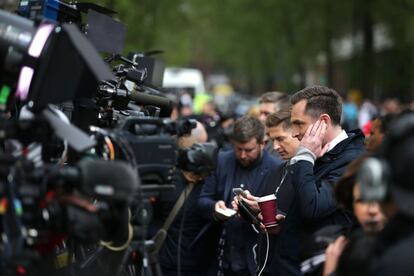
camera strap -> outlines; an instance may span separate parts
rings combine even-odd
[[[188,183],[185,188],[181,193],[173,208],[169,214],[163,226],[158,231],[153,238],[154,244],[154,249],[153,253],[158,253],[162,246],[164,242],[167,235],[168,230],[170,227],[175,218],[182,207],[185,201],[191,192],[194,187],[195,183]]]

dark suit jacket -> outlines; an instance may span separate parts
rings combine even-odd
[[[346,166],[364,152],[364,137],[360,130],[348,133],[348,138],[341,142],[323,156],[315,161],[314,165],[307,161],[301,161],[286,167],[287,174],[278,194],[279,209],[286,213],[286,219],[281,226],[279,234],[270,238],[271,249],[270,256],[271,260],[268,264],[263,275],[301,275],[300,268],[300,251],[304,244],[316,230],[328,225],[335,225],[350,226],[353,222],[348,214],[337,206],[333,190],[334,185],[344,172]],[[262,236],[260,260],[264,261],[265,239]]]
[[[222,200],[230,207],[230,203],[233,197],[232,188],[241,183],[234,183],[234,176],[236,168],[236,159],[233,151],[220,153],[217,168],[214,174],[208,178],[206,180],[200,195],[199,202],[201,213],[204,217],[209,218],[213,223],[214,206],[217,201]],[[260,171],[255,181],[248,190],[255,196],[263,196],[266,192],[266,187],[271,182],[277,182],[281,179],[274,179],[274,171],[281,171],[283,162],[270,156],[266,151],[263,151],[262,160],[260,164]],[[231,235],[239,235],[239,239],[245,240],[246,256],[246,263],[252,275],[254,275],[257,267],[252,249],[256,243],[258,235],[247,222],[242,222],[240,231]],[[233,220],[240,220],[240,218],[232,218],[225,223],[232,223]]]
[[[364,141],[364,136],[360,130],[356,130],[348,133],[348,138],[341,142],[323,156],[315,161],[314,167],[310,162],[300,161],[293,165],[289,166],[289,173],[292,177],[292,184],[297,196],[297,203],[302,219],[306,222],[309,227],[309,231],[313,232],[327,225],[341,224],[342,225],[350,223],[349,219],[344,213],[342,209],[338,208],[333,189],[335,184],[343,174],[348,164],[365,152]]]

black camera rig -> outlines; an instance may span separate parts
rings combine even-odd
[[[133,239],[139,246],[133,249],[145,255],[146,237],[145,228],[150,219],[144,206],[149,201],[148,194],[174,186],[175,168],[180,167],[198,173],[206,174],[214,169],[214,165],[200,153],[213,155],[214,151],[203,152],[201,147],[185,150],[177,150],[176,137],[190,134],[196,123],[190,120],[173,122],[167,118],[173,105],[158,87],[164,66],[148,54],[132,53],[126,58],[121,56],[126,27],[108,16],[112,11],[93,4],[63,2],[55,0],[36,1],[28,0],[20,2],[18,13],[23,17],[0,10],[0,232],[4,238],[0,243],[0,275],[15,275],[17,267],[30,268],[29,260],[45,260],[39,258],[70,241],[67,251],[76,256],[76,264],[66,263],[80,276],[95,257],[83,253],[88,246],[100,253],[102,248],[127,248]],[[73,106],[71,123],[64,121],[50,105],[54,104],[60,106],[70,101]],[[23,106],[32,113],[30,118],[18,117]],[[61,274],[58,270],[51,269],[38,275]],[[98,51],[111,54],[105,63]],[[71,149],[60,154],[60,143]],[[111,70],[108,63],[116,60],[118,64]],[[123,261],[119,267],[116,272],[123,270],[127,263]],[[132,221],[141,221],[145,225],[131,225]],[[52,158],[58,151],[59,165]],[[145,230],[134,236],[139,226]],[[50,250],[39,250],[39,245]]]

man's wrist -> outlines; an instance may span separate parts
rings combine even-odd
[[[292,158],[291,159],[289,163],[291,165],[303,160],[303,161],[307,161],[311,163],[314,165],[316,159],[317,159],[315,154],[310,150],[302,146],[300,146],[295,156]]]

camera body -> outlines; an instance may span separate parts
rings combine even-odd
[[[9,88],[11,92],[6,104],[14,108],[14,102],[26,104],[35,118],[30,122],[8,120],[11,109],[0,108],[0,119],[12,123],[6,130],[6,124],[0,126],[0,163],[9,162],[0,168],[0,195],[17,207],[6,209],[6,214],[0,217],[0,231],[4,238],[0,245],[0,251],[9,252],[10,260],[2,254],[0,272],[3,276],[3,263],[7,266],[11,265],[12,257],[22,257],[25,261],[31,259],[21,252],[39,253],[35,245],[51,243],[49,254],[68,237],[80,248],[104,240],[129,247],[134,233],[131,223],[147,211],[134,209],[138,205],[149,201],[147,189],[162,189],[166,186],[173,186],[177,167],[183,162],[196,172],[211,172],[215,162],[205,163],[199,154],[206,149],[202,147],[184,152],[180,160],[175,136],[189,135],[196,124],[190,121],[173,122],[159,118],[161,105],[167,112],[172,105],[154,85],[160,82],[161,71],[155,59],[136,53],[128,59],[121,59],[125,64],[112,71],[96,50],[117,55],[123,50],[124,26],[107,16],[111,11],[93,4],[83,3],[67,3],[56,0],[21,0],[18,11],[24,18],[0,10],[0,45],[2,49],[12,49],[0,53],[3,66],[0,70],[0,86]],[[95,132],[85,133],[68,122],[64,122],[50,111],[49,104],[61,104],[70,101],[74,107],[70,114],[83,103],[92,103],[85,108],[89,116],[80,116],[82,121],[88,121],[84,130],[101,121],[107,122],[105,130],[95,127]],[[37,165],[30,164],[29,149],[32,144],[50,145],[52,135],[64,141],[77,158],[61,157],[61,164],[51,164],[51,160],[38,156]],[[13,152],[5,150],[2,145],[12,141],[21,145],[19,158],[14,158]],[[82,257],[70,252],[76,259],[74,266],[81,265]],[[95,160],[93,167],[84,162],[82,158]],[[132,249],[136,251],[145,250],[146,244]],[[55,156],[54,146],[48,146],[51,156]],[[108,88],[103,92],[99,89],[103,82]],[[114,163],[126,160],[118,168]],[[146,238],[144,234],[134,239]],[[34,123],[39,118],[42,124]],[[149,219],[141,226],[146,227]],[[135,84],[129,87],[127,81]]]
[[[176,140],[170,135],[158,133],[163,126],[149,125],[157,133],[147,134],[138,131],[144,128],[143,123],[146,121],[138,118],[129,118],[125,120],[129,124],[123,124],[120,129],[114,130],[117,135],[121,135],[127,142],[131,148],[135,158],[137,169],[144,185],[147,184],[156,184],[160,185],[165,184],[174,184],[175,167],[177,163],[177,155]],[[133,123],[135,126],[129,125]]]

